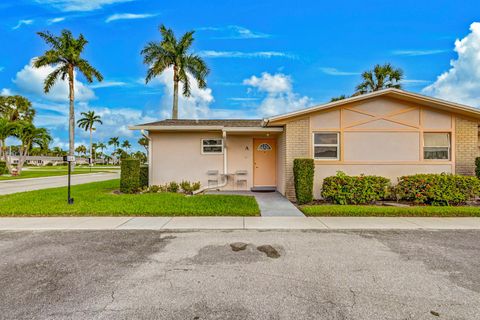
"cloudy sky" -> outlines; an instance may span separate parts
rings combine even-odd
[[[139,52],[148,41],[160,41],[158,26],[163,23],[179,34],[196,29],[193,51],[204,57],[211,70],[205,91],[194,87],[192,97],[180,100],[180,116],[184,118],[254,118],[280,113],[328,101],[331,97],[351,93],[360,79],[359,74],[376,63],[390,62],[406,71],[405,89],[470,105],[480,108],[480,7],[478,1],[415,1],[326,1],[256,0],[163,1],[153,0],[3,0],[0,4],[0,33],[3,45],[0,51],[0,94],[21,94],[31,99],[38,113],[36,124],[47,127],[55,137],[54,145],[67,146],[67,86],[59,82],[47,96],[42,91],[44,77],[53,69],[32,69],[31,60],[48,49],[35,32],[48,30],[57,34],[63,29],[69,29],[77,36],[81,33],[90,41],[83,56],[104,74],[105,81],[88,85],[80,75],[76,80],[76,112],[93,110],[102,116],[104,123],[96,133],[97,140],[106,142],[113,135],[136,142],[139,134],[128,130],[129,125],[169,118],[172,98],[172,72],[168,71],[148,85],[143,84],[146,70]],[[88,142],[87,134],[77,129],[77,144]]]

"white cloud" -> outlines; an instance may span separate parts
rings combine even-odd
[[[458,55],[457,59],[450,62],[451,68],[447,71],[438,76],[435,82],[423,89],[423,93],[443,99],[477,107],[480,107],[480,22],[473,22],[470,27],[470,33],[461,40],[457,39],[455,42],[455,51]]]
[[[257,111],[260,116],[268,116],[280,114],[308,107],[313,102],[308,96],[302,96],[294,92],[291,77],[282,73],[272,74],[265,72],[260,77],[254,76],[244,80],[244,84],[252,87],[261,93],[267,94],[266,95],[260,104]]]
[[[11,29],[15,30],[18,29],[24,25],[30,25],[34,23],[34,20],[30,19],[26,20],[19,20],[17,24],[18,25],[16,25]]]
[[[127,84],[126,82],[116,81],[105,81],[105,80],[101,82],[94,84],[88,86],[93,89],[100,88],[115,87],[126,86]]]
[[[392,51],[392,54],[396,55],[405,56],[421,56],[438,54],[446,52],[446,50],[433,49],[431,50],[396,50]]]
[[[9,96],[14,95],[14,94],[11,89],[5,88],[3,88],[0,92],[0,96]]]
[[[286,53],[274,51],[264,51],[252,52],[230,51],[221,51],[209,50],[205,50],[198,53],[201,57],[214,58],[268,58],[279,57],[295,59],[295,56]]]
[[[47,24],[51,25],[52,24],[61,22],[65,20],[67,18],[63,17],[59,17],[55,18],[49,19],[47,21]]]
[[[35,68],[32,66],[33,60],[32,58],[29,65],[25,65],[23,69],[19,71],[13,81],[21,91],[45,98],[52,101],[68,101],[69,92],[68,83],[67,81],[58,80],[56,84],[53,86],[48,94],[44,94],[44,79],[56,68],[49,66],[39,68]],[[96,98],[93,90],[78,80],[75,80],[75,101],[86,101]]]
[[[91,11],[99,9],[106,5],[129,2],[134,0],[36,0],[37,3],[43,4],[50,5],[62,11],[68,12],[71,11]]]
[[[349,76],[358,75],[361,73],[357,72],[341,71],[335,68],[331,67],[323,67],[319,69],[323,72],[323,73],[334,76]]]
[[[155,15],[157,14],[137,14],[127,13],[123,13],[121,14],[114,14],[108,17],[105,21],[107,23],[114,21],[120,20],[124,20],[143,19],[153,17],[157,16]]]
[[[268,38],[272,36],[269,34],[253,31],[247,28],[241,26],[235,25],[230,25],[223,27],[204,27],[196,29],[202,31],[212,31],[222,34],[214,38],[221,39],[255,39]]]

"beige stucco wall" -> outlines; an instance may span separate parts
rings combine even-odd
[[[222,138],[221,133],[206,132],[186,133],[176,132],[174,133],[149,133],[152,140],[152,179],[150,183],[154,185],[161,185],[172,181],[181,182],[182,180],[195,181],[200,181],[203,186],[207,186],[209,178],[206,171],[213,170],[218,170],[219,174],[223,173],[223,154],[201,154],[201,139],[218,138]],[[227,135],[227,140],[226,144],[227,152],[227,166],[228,173],[234,173],[239,170],[243,170],[247,171],[246,179],[248,183],[235,184],[232,178],[224,189],[232,189],[247,190],[251,188],[253,183],[253,140],[252,136],[244,135]]]

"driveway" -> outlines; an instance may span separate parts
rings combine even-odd
[[[366,319],[477,319],[480,312],[480,231],[357,231],[343,232],[321,231],[213,231],[170,233],[150,231],[45,231],[41,232],[0,232],[0,285],[0,307],[2,319]],[[234,241],[248,244],[244,250],[232,251],[230,245]],[[262,245],[271,245],[276,252],[267,247],[261,252],[256,247]]]
[[[58,187],[67,186],[68,180],[67,175],[63,176],[57,176],[37,178],[23,179],[0,181],[0,195],[36,190]],[[116,179],[120,177],[119,173],[113,172],[106,172],[102,173],[82,174],[76,174],[71,176],[71,184],[74,185]]]

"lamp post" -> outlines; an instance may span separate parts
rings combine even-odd
[[[73,204],[75,199],[71,198],[71,163],[75,161],[75,157],[73,156],[65,156],[64,155],[63,160],[68,162],[68,191],[67,200],[68,204]]]

